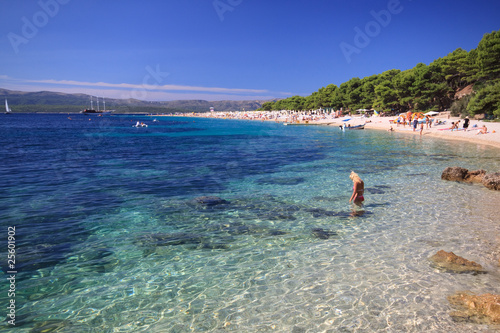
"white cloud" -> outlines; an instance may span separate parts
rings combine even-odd
[[[193,86],[181,85],[162,85],[140,84],[121,83],[91,82],[68,80],[55,80],[51,79],[39,80],[31,80],[11,78],[6,75],[0,75],[0,84],[3,88],[15,90],[28,91],[54,91],[66,93],[82,93],[113,98],[131,98],[154,101],[163,100],[188,99],[221,100],[227,99],[232,100],[240,100],[269,99],[277,97],[289,96],[291,93],[277,92],[272,92],[262,89],[249,89]]]
[[[11,90],[28,92],[47,91],[57,92],[71,94],[83,93],[89,95],[107,98],[126,99],[130,98],[149,101],[191,100],[205,100],[209,101],[230,100],[267,100],[276,98],[276,95],[256,94],[251,95],[237,94],[228,94],[218,93],[218,94],[199,92],[179,92],[157,91],[152,91],[128,90],[96,88],[89,87],[85,88],[72,86],[60,87],[49,87],[42,85],[33,84],[29,85],[23,84],[13,84],[5,86],[0,83],[0,87]]]
[[[160,91],[198,91],[220,93],[248,93],[252,94],[257,93],[264,93],[268,92],[267,90],[247,89],[224,88],[214,87],[203,87],[179,85],[160,85],[140,84],[142,85],[123,83],[118,84],[101,82],[89,82],[65,80],[27,80],[24,82],[33,83],[37,83],[58,85],[83,86],[91,87],[114,88]]]

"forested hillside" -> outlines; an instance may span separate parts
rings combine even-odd
[[[264,103],[261,110],[304,110],[324,108],[345,109],[343,110],[372,109],[394,113],[409,111],[419,111],[451,109],[455,114],[468,114],[472,115],[483,113],[500,117],[500,31],[495,31],[484,35],[476,48],[468,52],[459,48],[442,58],[437,59],[428,65],[420,63],[411,69],[403,71],[396,69],[392,69],[385,72],[360,79],[356,77],[338,86],[331,84],[318,90],[307,97],[295,96],[277,101]],[[473,93],[459,98],[456,93],[468,86]]]

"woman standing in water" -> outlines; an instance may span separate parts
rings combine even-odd
[[[351,171],[351,173],[349,177],[353,182],[353,192],[349,202],[351,202],[351,201],[358,206],[361,207],[364,200],[363,193],[364,195],[364,183],[361,179],[358,174],[353,171]]]

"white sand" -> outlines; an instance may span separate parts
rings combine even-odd
[[[445,125],[434,125],[429,129],[425,124],[422,133],[422,137],[436,137],[449,140],[459,140],[488,145],[500,148],[500,122],[487,122],[479,120],[471,120],[467,132],[462,129],[463,120],[460,121],[459,131],[450,131],[451,123],[461,119],[457,117],[446,117],[438,117],[434,118],[434,122],[441,121],[446,121]],[[368,118],[360,117],[352,117],[350,121],[346,122],[352,126],[365,124],[365,129],[371,129],[388,131],[392,127],[395,132],[402,133],[406,133],[410,135],[420,135],[420,123],[417,127],[417,131],[413,131],[413,127],[400,125],[394,124],[389,123],[398,117],[372,117]],[[340,119],[331,120],[311,121],[308,124],[327,124],[330,126],[341,126],[344,122]],[[488,134],[477,134],[483,125],[487,126]],[[477,127],[472,126],[477,125]]]

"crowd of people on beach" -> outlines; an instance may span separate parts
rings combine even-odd
[[[228,119],[260,120],[265,121],[288,122],[296,122],[317,121],[330,119],[332,120],[343,116],[341,111],[337,111],[330,113],[322,112],[318,110],[310,111],[304,111],[298,112],[290,110],[282,110],[280,111],[233,111],[221,112],[199,113],[193,113],[192,116],[197,117]]]
[[[294,111],[296,110],[283,110],[279,111],[231,111],[191,113],[188,114],[184,113],[175,115],[208,118],[270,121],[288,123],[328,123],[328,121],[334,122],[340,118],[352,117],[358,119],[365,119],[366,124],[380,116],[376,115],[370,116],[363,113],[354,115],[350,112],[346,112],[340,110],[328,112],[324,110]],[[389,124],[396,124],[396,128],[401,126],[404,128],[408,125],[415,133],[418,128],[421,136],[423,134],[424,128],[429,129],[436,125],[443,125],[448,124],[446,120],[435,118],[430,114],[424,114],[420,112],[413,112],[409,111],[389,120]],[[477,134],[488,134],[488,129],[483,125],[480,129],[474,124],[473,129],[469,129],[470,119],[468,116],[464,119],[451,122],[451,127],[439,129],[440,130],[463,131],[478,130]],[[395,131],[395,127],[391,126],[387,131]]]
[[[188,114],[184,113],[174,115],[208,118],[249,120],[283,122],[281,123],[293,123],[335,125],[336,123],[350,120],[358,123],[362,122],[366,123],[375,122],[379,119],[386,119],[374,111],[374,115],[365,112],[359,113],[339,110],[335,111],[331,110],[328,111],[322,110],[297,111],[293,110],[267,111],[229,111],[193,113]],[[418,129],[420,135],[424,135],[424,129],[433,129],[437,125],[446,125],[450,118],[449,112],[445,113],[431,112],[424,114],[421,112],[413,112],[409,111],[388,119],[390,127],[388,131],[396,131],[396,127],[402,126],[404,129],[408,124],[409,129],[416,133]],[[440,131],[448,130],[452,132],[459,131],[467,132],[470,131],[477,131],[477,134],[486,134],[490,133],[484,124],[480,128],[477,123],[470,128],[471,122],[469,117],[466,117],[462,120],[458,120],[451,122],[451,126],[444,128],[435,128]],[[494,129],[491,133],[495,133]]]

